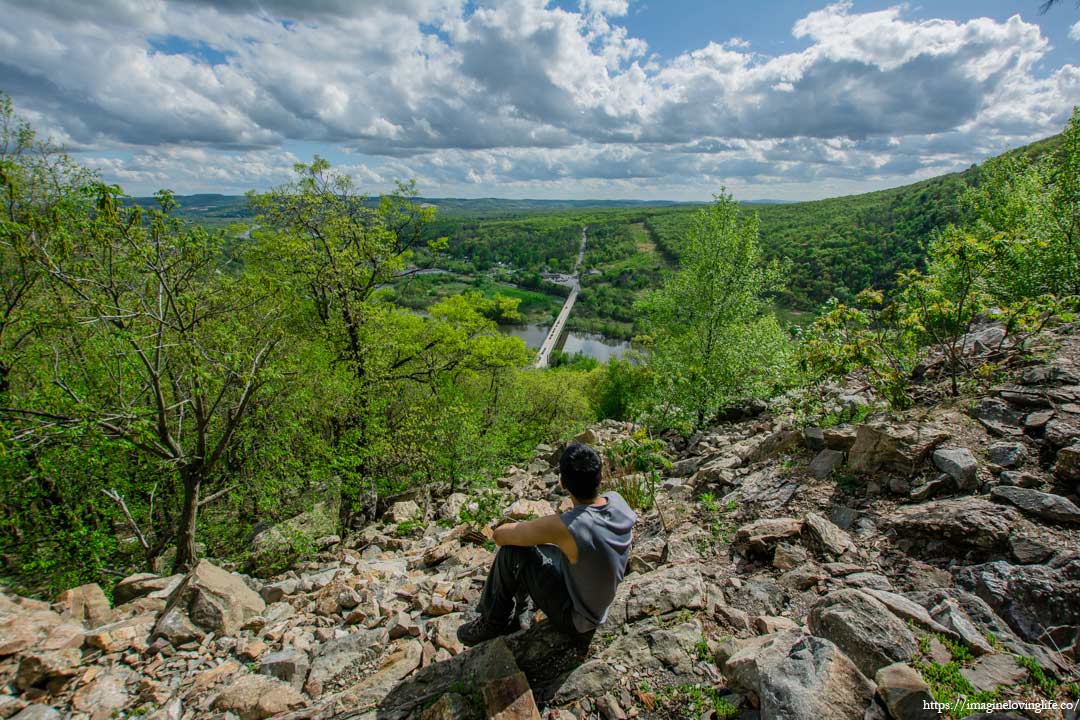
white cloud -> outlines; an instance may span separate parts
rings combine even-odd
[[[859,14],[845,1],[809,13],[791,28],[806,49],[770,57],[753,51],[743,39],[731,38],[664,60],[617,22],[628,10],[628,0],[582,0],[578,13],[533,0],[374,0],[360,4],[346,0],[108,0],[94,6],[73,0],[0,0],[0,75],[3,87],[35,121],[96,160],[103,173],[136,187],[245,187],[276,182],[293,162],[281,148],[324,144],[357,154],[357,179],[377,184],[407,172],[440,187],[562,187],[568,193],[588,182],[620,191],[682,185],[704,198],[720,183],[774,183],[779,178],[881,180],[969,164],[976,157],[1057,130],[1080,95],[1080,72],[1071,64],[1039,74],[1035,68],[1050,49],[1038,26],[1021,20],[911,20],[903,6]],[[196,52],[175,53],[186,44],[224,59],[211,65]]]
[[[1074,40],[1080,41],[1080,21],[1078,21],[1070,28],[1069,37]]]

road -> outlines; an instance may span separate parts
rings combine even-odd
[[[587,227],[583,227],[579,253],[573,269],[573,277],[570,293],[567,297],[562,308],[538,352],[535,367],[547,367],[551,352],[556,346],[575,303],[580,290],[579,269],[582,262],[586,248],[587,234]]]

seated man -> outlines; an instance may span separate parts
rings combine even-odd
[[[560,460],[561,485],[570,495],[575,507],[560,515],[553,515],[526,522],[504,524],[493,531],[492,540],[500,546],[479,602],[479,618],[458,628],[458,639],[469,646],[518,630],[527,595],[556,628],[569,633],[589,632],[604,622],[610,604],[627,567],[636,515],[616,491],[598,496],[602,472],[602,458],[593,448],[575,443],[565,449]]]

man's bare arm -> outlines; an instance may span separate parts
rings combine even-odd
[[[578,550],[575,541],[559,515],[551,515],[529,521],[505,524],[495,529],[493,536],[494,542],[500,546],[532,546],[544,544],[550,544],[558,546],[572,564],[577,561]]]

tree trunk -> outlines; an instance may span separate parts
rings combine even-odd
[[[195,540],[199,495],[202,478],[202,465],[200,461],[184,467],[181,472],[184,490],[183,507],[177,534],[177,551],[173,569],[173,573],[184,573],[193,568],[198,559],[195,547]]]

